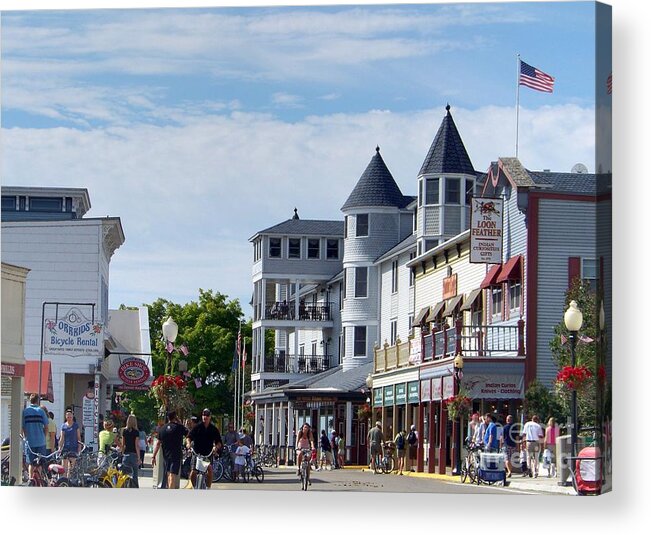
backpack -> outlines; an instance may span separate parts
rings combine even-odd
[[[400,432],[396,438],[396,447],[399,449],[404,449],[404,443],[405,443],[403,434],[401,433]]]
[[[408,436],[408,443],[411,445],[413,445],[417,443],[417,439],[416,434],[412,431],[411,430]]]

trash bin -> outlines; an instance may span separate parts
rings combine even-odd
[[[571,447],[571,435],[561,435],[556,438],[556,463],[558,480],[558,484],[564,486],[572,486],[570,468],[570,460],[567,458],[572,456]]]

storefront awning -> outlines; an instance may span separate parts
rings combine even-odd
[[[42,360],[41,379],[41,391],[39,394],[39,361],[26,361],[25,366],[25,381],[24,386],[26,394],[38,393],[42,399],[44,399],[50,402],[54,402],[53,388],[51,366],[51,361]]]
[[[485,289],[496,284],[496,280],[501,269],[502,265],[498,264],[493,266],[488,272],[480,285],[480,289]]]
[[[456,307],[457,307],[463,298],[463,293],[450,299],[443,313],[444,318],[445,317],[454,315]]]
[[[430,309],[430,307],[423,307],[418,314],[414,320],[413,324],[415,325],[419,325],[424,321],[428,314]]]
[[[521,280],[522,276],[521,269],[521,255],[518,255],[509,259],[503,266],[498,278],[496,282],[499,283],[505,282],[509,280]]]
[[[471,291],[468,297],[464,302],[459,311],[471,310],[474,303],[481,294],[482,290],[483,289],[479,288]]]
[[[441,312],[445,305],[445,301],[441,301],[431,308],[428,316],[426,320],[428,322],[432,322],[436,321],[437,318]]]

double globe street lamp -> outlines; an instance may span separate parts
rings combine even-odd
[[[576,367],[576,346],[578,338],[578,331],[581,329],[583,321],[583,315],[578,306],[576,301],[572,300],[564,314],[564,322],[569,334],[571,361],[572,368]],[[571,448],[572,456],[576,456],[577,432],[578,421],[577,410],[577,393],[576,388],[572,389],[571,408],[572,414],[571,437]]]

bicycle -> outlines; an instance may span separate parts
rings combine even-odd
[[[390,441],[384,443],[383,449],[384,453],[382,457],[376,458],[375,467],[375,474],[382,473],[387,474],[391,473],[394,469],[395,463],[395,459],[393,454],[395,450],[395,444]]]
[[[220,456],[213,460],[213,481],[220,481],[222,478],[226,480],[233,481],[233,470],[230,453],[227,448],[223,448]]]
[[[192,452],[195,457],[195,463],[196,477],[194,487],[195,490],[207,490],[207,475],[208,469],[212,462],[212,455],[205,456],[198,453],[192,448]]]
[[[468,437],[465,442],[468,452],[462,463],[460,476],[462,484],[468,479],[469,479],[471,483],[475,483],[477,475],[477,468],[479,464],[479,454],[483,449],[483,445],[474,443]]]
[[[56,482],[67,479],[63,476],[64,470],[63,465],[53,462],[60,457],[57,451],[48,455],[44,455],[33,451],[27,442],[25,442],[25,451],[33,456],[34,460],[32,463],[32,477],[28,479],[27,485],[30,487],[39,487],[58,486]]]
[[[312,450],[303,448],[301,451],[302,453],[302,460],[300,468],[300,474],[301,490],[307,491],[309,486],[311,486],[310,475],[310,468],[311,456]]]
[[[246,456],[246,461],[244,466],[243,475],[244,481],[247,482],[252,478],[250,477],[255,477],[258,482],[261,483],[264,481],[264,472],[262,468],[250,454]]]

